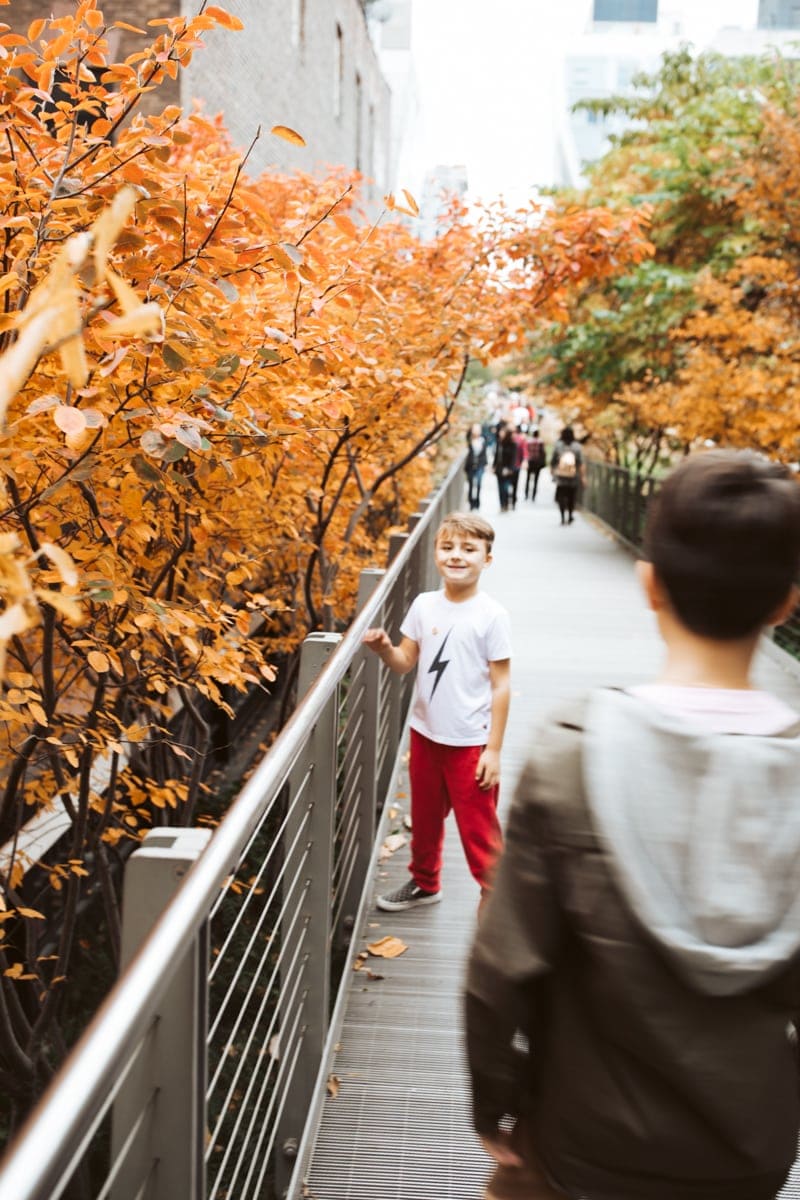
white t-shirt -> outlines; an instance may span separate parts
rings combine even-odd
[[[414,601],[401,627],[401,633],[419,644],[419,655],[410,726],[436,743],[457,746],[485,746],[489,732],[491,712],[491,693],[489,662],[508,659],[511,655],[510,622],[506,610],[494,600],[480,592],[466,601],[456,603],[447,599],[443,590],[421,593]]]
[[[761,690],[708,688],[654,683],[632,687],[629,691],[634,695],[651,703],[669,714],[685,718],[704,732],[769,736],[779,733],[797,722],[798,714],[781,700],[769,693]]]

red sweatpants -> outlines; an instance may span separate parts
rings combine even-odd
[[[454,812],[462,844],[470,871],[483,889],[490,886],[493,867],[502,846],[502,836],[497,814],[498,786],[485,790],[477,785],[475,774],[483,746],[450,746],[434,742],[412,729],[409,767],[412,827],[410,871],[417,885],[426,891],[439,891],[445,820],[450,811]]]

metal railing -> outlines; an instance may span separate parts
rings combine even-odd
[[[656,494],[658,489],[658,479],[651,475],[637,473],[608,463],[588,462],[587,467],[587,478],[581,502],[583,508],[592,513],[609,526],[624,543],[634,552],[640,551],[643,539],[647,508],[650,498]]]
[[[605,523],[631,551],[638,554],[642,547],[647,510],[650,499],[657,494],[659,481],[656,477],[637,473],[607,463],[589,462],[587,466],[587,479],[582,500],[582,506]],[[784,624],[772,630],[772,638],[776,644],[796,659],[800,659],[800,609]]]
[[[160,828],[150,833],[127,865],[123,911],[123,973],[0,1164],[0,1200],[265,1200],[302,1195],[302,1175],[322,1099],[349,967],[347,947],[368,893],[381,809],[393,778],[411,692],[411,677],[394,676],[361,642],[366,628],[381,624],[395,632],[414,594],[434,585],[433,538],[439,518],[462,501],[464,475],[460,460],[441,488],[409,522],[409,533],[392,537],[388,569],[361,572],[358,615],[345,635],[312,634],[303,645],[300,670],[300,705],[215,831]]]

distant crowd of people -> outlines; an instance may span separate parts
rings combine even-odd
[[[548,464],[547,451],[538,428],[501,420],[495,425],[484,426],[474,422],[467,434],[467,453],[465,468],[468,484],[468,501],[471,512],[480,509],[482,483],[491,458],[491,469],[496,478],[501,512],[516,509],[521,473],[525,470],[524,498],[536,501],[540,473]],[[580,484],[585,483],[585,467],[582,449],[571,426],[563,429],[550,454],[549,465],[556,488],[556,499],[562,524],[572,524]]]

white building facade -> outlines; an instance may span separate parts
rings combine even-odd
[[[583,166],[601,157],[609,147],[609,137],[625,129],[625,119],[615,114],[608,118],[594,112],[572,110],[578,101],[633,93],[632,81],[638,73],[657,71],[663,54],[691,42],[697,51],[714,50],[731,57],[759,53],[777,44],[788,54],[798,53],[792,43],[800,26],[800,0],[762,0],[751,24],[725,25],[712,31],[697,24],[697,0],[587,0],[584,32],[574,40],[564,58],[562,116],[557,120],[556,141],[557,179],[559,185],[577,187],[584,183]]]

